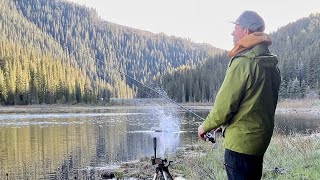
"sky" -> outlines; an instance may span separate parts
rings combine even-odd
[[[304,17],[308,17],[312,13],[320,13],[320,0],[267,0],[263,1],[255,0],[67,0],[91,7],[95,8],[101,18],[110,22],[127,26],[156,33],[164,33],[168,35],[172,35],[184,38],[189,38],[193,41],[199,43],[207,43],[219,48],[227,50],[232,49],[233,45],[231,33],[234,26],[231,22],[236,20],[241,13],[246,10],[250,10],[255,11],[262,16],[266,25],[265,33],[269,33],[275,31],[279,28]]]

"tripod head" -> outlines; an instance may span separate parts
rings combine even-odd
[[[157,142],[157,138],[155,136],[153,139],[154,156],[154,157],[151,158],[152,165],[154,165],[158,164],[158,166],[163,166],[167,167],[171,165],[169,164],[174,161],[168,161],[170,162],[166,161],[168,160],[166,159],[157,158],[156,155]],[[168,164],[167,166],[166,164],[168,162]]]

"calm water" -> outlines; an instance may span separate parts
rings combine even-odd
[[[198,125],[197,120],[191,115],[187,113],[178,113],[173,109],[162,109],[156,107],[152,109],[126,110],[114,110],[101,113],[49,114],[0,114],[0,179],[6,179],[7,173],[9,179],[73,179],[76,177],[79,179],[93,179],[98,177],[97,171],[110,168],[122,162],[132,161],[147,156],[153,156],[152,137],[158,137],[158,152],[161,156],[165,153],[172,153],[179,147],[197,142],[196,131]],[[276,124],[282,133],[288,133],[295,131],[302,133],[308,132],[319,127],[320,117],[291,114],[278,114]],[[209,113],[206,111],[196,112],[204,117]]]

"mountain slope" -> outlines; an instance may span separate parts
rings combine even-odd
[[[78,65],[83,69],[85,69],[93,76],[97,76],[106,79],[115,76],[113,71],[110,72],[110,66],[125,72],[134,77],[145,82],[151,77],[156,75],[160,75],[177,67],[183,64],[194,64],[197,62],[213,56],[217,53],[221,53],[222,51],[213,47],[208,48],[207,46],[196,44],[184,39],[174,37],[170,37],[163,34],[155,34],[107,22],[99,18],[95,10],[67,2],[56,1],[26,0],[14,0],[18,9],[27,19],[35,24],[42,30],[50,35],[62,46],[66,48],[65,50],[76,57]]]
[[[89,86],[91,80],[83,72],[71,64],[75,64],[75,59],[66,56],[61,46],[57,43],[53,41],[49,41],[49,36],[27,20],[17,11],[15,6],[12,1],[0,0],[0,91],[0,104],[30,104],[45,103],[70,102],[70,103],[88,101],[95,98],[88,95],[94,86],[104,92],[102,96],[107,97],[112,90],[106,82],[92,81],[93,87]]]
[[[0,0],[0,38],[3,49],[0,53],[1,66],[0,77],[0,103],[11,104],[51,103],[62,102],[71,103],[86,102],[95,102],[113,97],[123,97],[128,98],[136,96],[138,87],[131,84],[133,83],[115,70],[120,70],[145,83],[152,82],[152,78],[173,70],[182,65],[188,65],[192,66],[224,51],[205,44],[196,44],[188,40],[162,34],[156,34],[106,22],[99,18],[95,10],[68,2],[57,0]],[[9,81],[9,77],[16,78],[14,74],[8,75],[9,69],[15,72],[17,67],[26,64],[35,64],[28,61],[35,56],[40,59],[45,58],[45,63],[59,63],[78,78],[77,82],[84,82],[77,85],[71,83],[69,90],[60,91],[56,89],[67,89],[68,79],[63,83],[58,83],[50,96],[48,91],[49,79],[56,77],[49,73],[42,74],[44,87],[37,88],[39,92],[31,92],[30,86],[31,80],[27,78],[23,86],[24,91],[16,89],[18,82]],[[37,101],[29,99],[19,98],[21,94],[33,94],[33,99],[38,99]],[[11,92],[15,98],[8,98],[8,86],[14,87]],[[31,68],[25,68],[23,74],[32,74]],[[13,59],[14,65],[8,69],[9,59]],[[71,99],[67,98],[76,94],[80,97]],[[39,98],[40,94],[47,98]],[[25,53],[16,53],[22,51]]]

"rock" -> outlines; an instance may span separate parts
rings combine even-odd
[[[104,179],[116,179],[115,174],[111,172],[105,172],[101,174],[101,178]]]

